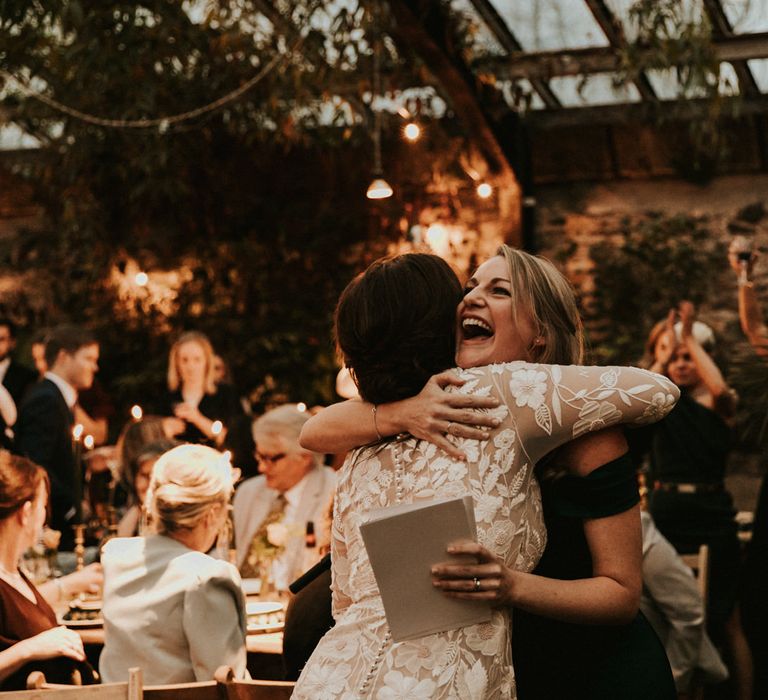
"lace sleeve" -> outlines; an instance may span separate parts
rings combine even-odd
[[[518,362],[477,369],[489,372],[502,400],[510,409],[509,417],[525,442],[528,455],[534,462],[560,445],[583,434],[621,423],[638,425],[656,422],[669,413],[679,399],[679,389],[665,377],[642,369],[631,367],[595,367],[546,365]]]

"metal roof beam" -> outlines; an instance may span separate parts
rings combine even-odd
[[[686,121],[707,115],[711,106],[708,100],[682,100],[656,103],[626,103],[611,105],[553,110],[532,110],[527,113],[527,121],[533,130],[543,130],[590,125],[623,125],[654,122],[662,118],[667,121]],[[747,116],[768,114],[768,94],[744,99],[738,102],[736,113],[740,119]]]
[[[611,46],[619,49],[627,45],[626,38],[621,24],[603,0],[585,0],[586,4],[597,22],[605,34]],[[657,101],[657,97],[652,85],[645,73],[640,73],[637,78],[633,81],[642,99],[649,101]]]
[[[716,38],[729,38],[734,36],[733,30],[720,0],[703,0],[703,3],[712,25],[713,33]],[[760,94],[760,90],[748,65],[744,59],[731,61],[738,79],[740,91],[742,95],[755,95]]]
[[[558,76],[568,76],[617,71],[620,67],[620,52],[613,47],[598,47],[592,48],[519,54],[506,58],[487,58],[477,62],[474,67],[476,70],[492,72],[497,78],[514,80],[538,78],[546,80]],[[749,59],[768,58],[768,32],[737,35],[728,38],[716,40],[714,46],[718,60],[732,63]]]
[[[512,56],[523,50],[521,45],[508,26],[488,0],[470,0],[475,9],[504,49],[508,55]],[[540,96],[547,108],[554,109],[561,106],[561,102],[544,79],[534,78],[529,80],[533,87]]]

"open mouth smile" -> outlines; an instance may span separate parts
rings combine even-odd
[[[494,332],[490,325],[481,319],[473,317],[466,317],[462,319],[461,326],[463,340],[485,340],[493,337]]]

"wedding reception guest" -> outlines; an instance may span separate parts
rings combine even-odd
[[[36,588],[18,567],[22,553],[38,541],[45,520],[48,497],[48,479],[45,470],[25,458],[0,450],[0,691],[25,689],[27,675],[36,670],[43,671],[50,682],[72,683],[79,679],[82,683],[93,683],[93,674],[85,659],[82,642],[76,633],[58,626],[55,613],[49,605],[62,597],[97,587],[101,579],[100,568],[96,566]]]
[[[641,586],[641,536],[636,475],[619,429],[605,429],[595,434],[583,435],[537,465],[548,543],[534,571],[534,596],[514,610],[513,658],[520,700],[559,697],[617,700],[674,695],[674,686],[664,650],[646,620],[637,612]],[[492,269],[501,274],[488,278],[489,262],[482,265],[465,289],[467,297],[457,310],[466,328],[459,329],[457,361],[460,366],[474,366],[494,359],[538,361],[578,364],[583,360],[582,328],[571,286],[548,261],[502,245]],[[373,409],[366,403],[346,402],[329,408],[307,426],[308,447],[331,450],[348,449],[377,438],[379,430],[386,435],[409,432],[436,445],[456,459],[466,459],[464,451],[448,440],[448,434],[469,439],[483,439],[475,427],[485,416],[467,411],[469,396],[442,390],[458,381],[449,371],[432,377],[416,397],[377,406],[378,425],[374,427],[364,413]],[[595,430],[606,423],[606,408],[591,403],[583,415]],[[489,314],[502,319],[483,331],[471,328]],[[474,579],[473,567],[465,567],[463,586]],[[629,683],[624,680],[642,667],[641,681]],[[658,405],[657,419],[671,407]],[[507,263],[505,273],[500,266],[501,258]],[[485,596],[484,591],[467,595]]]
[[[710,595],[707,605],[707,629],[716,645],[727,644],[738,698],[751,699],[752,675],[751,655],[741,627],[738,594],[740,566],[740,550],[733,501],[723,482],[731,443],[731,424],[735,413],[736,398],[710,354],[714,345],[714,335],[710,327],[695,320],[695,309],[689,302],[682,302],[677,310],[670,310],[667,318],[656,325],[649,336],[647,348],[653,359],[651,368],[668,376],[681,390],[681,400],[665,420],[637,435],[637,450],[647,449],[650,459],[650,475],[653,488],[649,495],[649,510],[659,530],[680,553],[694,553],[705,543],[710,549]]]
[[[16,326],[10,319],[3,317],[0,321],[0,383],[9,391],[17,410],[27,390],[36,382],[38,377],[33,370],[15,360],[12,356],[16,343]]]
[[[650,514],[644,511],[641,515],[643,530],[643,594],[641,598],[641,609],[663,642],[671,665],[678,693],[688,693],[695,675],[698,684],[716,684],[728,678],[728,671],[706,632],[704,622],[704,605],[696,579],[670,543],[657,529]]]
[[[308,411],[299,409],[298,404],[286,404],[267,412],[253,422],[253,435],[256,445],[256,456],[261,474],[242,483],[235,493],[233,514],[238,565],[244,578],[258,575],[259,557],[266,543],[267,527],[275,522],[284,525],[286,539],[275,562],[274,571],[278,589],[286,590],[289,582],[302,571],[306,526],[308,521],[320,522],[335,487],[336,475],[333,470],[322,465],[322,455],[302,448],[298,441],[302,428],[309,418]]]
[[[83,428],[83,434],[93,436],[95,445],[102,445],[107,442],[109,429],[109,420],[114,414],[114,407],[109,396],[95,376],[91,386],[78,391],[78,398],[73,410],[75,424],[81,424]],[[49,369],[45,357],[45,345],[50,331],[40,331],[34,337],[31,346],[31,355],[41,380]]]
[[[747,546],[742,569],[741,586],[741,598],[742,622],[753,655],[754,681],[753,695],[755,699],[768,697],[768,608],[765,604],[765,595],[768,590],[768,479],[763,478],[756,505],[752,537]],[[768,332],[761,306],[751,279],[758,256],[749,245],[737,239],[730,246],[728,258],[732,268],[737,275],[738,287],[738,305],[741,327],[751,346],[761,358],[768,359]]]
[[[230,665],[240,679],[246,675],[245,606],[240,579],[235,566],[207,555],[227,521],[228,504],[233,488],[232,468],[225,456],[210,447],[198,445],[181,445],[167,452],[155,463],[146,499],[152,533],[145,537],[111,539],[104,547],[102,557],[105,577],[103,611],[106,642],[100,661],[100,671],[104,682],[126,681],[129,667],[141,666],[146,684],[164,684],[211,680],[218,666]]]
[[[167,378],[169,393],[162,408],[162,414],[175,417],[173,434],[179,441],[214,445],[222,445],[230,422],[242,412],[236,395],[231,385],[215,383],[213,349],[209,340],[202,332],[190,331],[181,335],[170,350]]]
[[[179,445],[178,441],[166,439],[160,439],[143,446],[136,456],[132,458],[125,468],[127,473],[126,478],[130,480],[132,486],[130,496],[129,506],[118,523],[117,537],[132,537],[142,534],[141,527],[144,506],[153,468],[160,456]]]
[[[135,460],[148,445],[155,442],[172,439],[176,418],[147,415],[138,420],[130,420],[123,427],[117,440],[115,451],[118,462],[119,478],[115,495],[115,505],[123,510],[135,503],[134,483],[136,464]]]
[[[50,369],[45,373],[44,378],[30,389],[22,403],[16,427],[16,451],[44,467],[49,475],[51,486],[51,526],[62,533],[61,548],[70,550],[73,545],[72,523],[76,523],[81,509],[82,477],[75,456],[72,433],[74,418],[73,411],[80,391],[90,387],[98,370],[99,344],[91,332],[75,326],[60,326],[49,333],[45,350],[47,363]]]
[[[515,697],[511,664],[508,606],[525,601],[515,599],[507,577],[521,576],[516,591],[548,595],[549,585],[528,574],[540,556],[545,540],[538,493],[531,464],[572,437],[621,421],[662,415],[674,402],[670,384],[634,368],[561,367],[521,362],[477,367],[458,372],[451,383],[465,385],[463,391],[491,397],[503,405],[489,411],[497,422],[487,442],[458,443],[462,461],[412,437],[378,441],[377,405],[414,395],[433,374],[452,364],[456,339],[450,331],[461,290],[455,276],[441,258],[412,254],[378,262],[347,287],[340,300],[336,318],[336,336],[365,403],[347,429],[356,434],[366,413],[365,429],[373,425],[375,443],[351,454],[339,478],[333,529],[334,627],[322,640],[300,677],[293,697],[313,697],[320,687],[332,687],[337,696],[346,693],[393,695],[415,687],[423,697]],[[495,608],[490,623],[458,629],[408,642],[391,642],[375,582],[360,538],[359,525],[369,510],[426,496],[435,498],[469,492],[475,501],[479,544],[465,545],[483,563],[453,593],[490,601]],[[470,291],[472,311],[460,314],[462,349],[481,364],[503,362],[507,353],[522,353],[545,338],[521,305],[509,307],[514,288],[503,257],[495,257],[479,269]],[[609,404],[601,413],[607,421],[587,419],[587,396],[599,396]],[[445,579],[437,569],[432,578],[436,586],[450,591],[459,579],[454,572]],[[570,603],[587,611],[600,606],[599,596],[576,601]],[[443,422],[443,432],[453,435],[458,427]],[[553,396],[569,398],[553,408],[549,403]],[[505,575],[500,577],[497,562],[503,562]],[[619,399],[619,394],[631,398],[629,406]],[[626,555],[632,560],[631,542]],[[547,339],[558,343],[561,335]]]

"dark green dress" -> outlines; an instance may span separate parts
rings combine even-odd
[[[723,642],[725,624],[732,611],[737,596],[740,562],[740,549],[732,497],[724,488],[724,478],[731,441],[730,429],[719,415],[696,401],[684,390],[677,405],[665,419],[643,431],[650,455],[650,489],[656,481],[668,484],[678,483],[702,485],[702,491],[686,493],[660,489],[650,490],[649,509],[659,530],[680,553],[695,553],[702,544],[710,545],[710,572],[708,610],[708,630],[716,645]]]
[[[671,671],[664,648],[650,625],[640,612],[630,625],[619,626],[570,624],[515,610],[512,629],[513,662],[517,681],[518,700],[618,700],[675,700],[676,692]],[[605,517],[623,512],[634,506],[639,500],[634,466],[626,455],[595,470],[587,477],[563,476],[556,479],[541,478],[541,486],[548,541],[544,554],[534,573],[547,577],[568,580],[592,577],[592,564],[583,526],[583,519]]]

